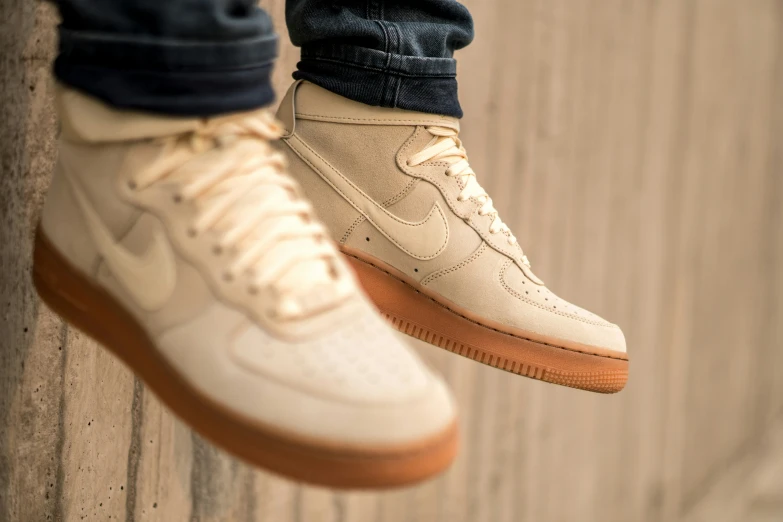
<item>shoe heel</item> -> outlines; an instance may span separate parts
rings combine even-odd
[[[117,350],[133,339],[137,339],[141,333],[130,327],[128,321],[122,317],[125,313],[117,310],[118,306],[105,292],[80,273],[72,265],[57,249],[39,227],[36,233],[33,258],[33,282],[39,296],[46,305],[65,320],[116,353],[123,359],[127,359],[125,350]]]
[[[85,287],[85,281],[79,281],[73,269],[45,236],[39,226],[35,237],[33,261],[33,282],[39,296],[50,308],[69,322],[77,324],[82,328],[86,317],[96,312],[94,303]]]

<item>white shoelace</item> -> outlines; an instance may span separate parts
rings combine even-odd
[[[474,199],[481,204],[477,213],[481,216],[491,216],[492,220],[489,230],[492,234],[503,233],[507,238],[509,245],[517,245],[517,240],[508,227],[500,218],[488,194],[477,181],[475,173],[469,165],[467,155],[456,130],[447,127],[429,126],[425,129],[432,134],[433,138],[423,150],[410,157],[407,163],[411,166],[416,166],[431,160],[442,160],[450,164],[445,173],[449,176],[460,178],[464,187],[458,196],[459,201]],[[525,264],[531,266],[526,256],[522,253],[522,259]]]
[[[276,311],[280,318],[295,318],[306,312],[327,307],[345,297],[352,289],[335,267],[336,253],[323,226],[315,220],[311,205],[297,195],[295,182],[285,173],[285,160],[281,154],[273,150],[269,142],[279,138],[282,131],[269,112],[261,111],[253,115],[209,121],[196,132],[164,139],[164,150],[153,168],[139,173],[131,183],[135,189],[141,190],[157,182],[169,181],[177,184],[178,192],[174,197],[175,202],[192,202],[197,211],[188,233],[192,238],[208,231],[216,232],[215,254],[233,256],[223,276],[227,281],[246,275],[249,279],[248,291],[255,294],[260,288],[273,287],[281,298]],[[312,291],[318,285],[326,287],[324,292]]]

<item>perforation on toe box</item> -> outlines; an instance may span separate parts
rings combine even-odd
[[[595,314],[577,306],[561,298],[552,292],[546,286],[537,285],[527,279],[522,270],[509,260],[500,270],[500,281],[504,288],[515,297],[528,303],[556,314],[589,324],[607,327],[616,326]]]
[[[428,372],[421,362],[370,309],[354,321],[331,332],[318,339],[298,342],[286,342],[272,337],[257,327],[249,325],[236,337],[233,348],[234,359],[246,369],[275,378],[289,385],[348,402],[398,402],[414,398],[424,390],[430,381]]]

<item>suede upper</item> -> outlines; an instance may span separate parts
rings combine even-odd
[[[403,273],[408,278],[452,305],[453,309],[506,328],[509,332],[543,342],[586,350],[625,353],[625,339],[619,327],[556,296],[535,276],[522,249],[471,177],[466,157],[449,158],[450,150],[465,156],[457,137],[460,121],[445,116],[370,106],[355,102],[305,82],[297,82],[288,91],[277,113],[286,130],[284,141],[291,171],[338,242],[377,259]],[[421,152],[434,159],[420,162]]]

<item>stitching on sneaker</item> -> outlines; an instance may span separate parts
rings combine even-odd
[[[486,242],[482,241],[482,243],[476,251],[467,258],[458,264],[434,273],[422,280],[420,284],[425,285],[443,276],[460,269],[469,264],[479,257],[484,252],[487,247]]]
[[[460,317],[476,325],[498,333],[537,344],[551,347],[571,352],[590,356],[623,361],[628,361],[628,357],[604,355],[575,349],[557,345],[510,333],[488,326],[461,314],[444,305],[393,274],[381,267],[343,251],[342,254],[369,265],[383,272],[439,306]]]
[[[442,220],[445,226],[446,232],[446,238],[442,247],[433,255],[429,256],[425,259],[432,259],[441,254],[448,244],[450,233],[448,229],[448,222],[443,211],[438,208],[438,215]],[[289,139],[297,139],[298,143],[303,146],[327,165],[339,173],[340,172],[314,150],[305,142],[296,135]],[[325,179],[317,167],[294,148],[289,145],[292,151],[298,155],[301,159],[323,179]],[[418,224],[415,224],[405,221],[390,212],[388,216],[397,222],[411,226],[423,226],[427,219]],[[348,195],[327,181],[328,184],[346,200],[352,203],[355,209],[358,205]],[[393,244],[412,257],[417,258],[421,258],[408,250],[393,239],[385,235]]]
[[[504,288],[513,296],[527,303],[549,312],[595,326],[608,327],[617,327],[613,324],[608,322],[603,322],[591,321],[581,317],[550,309],[523,296],[511,288],[506,282],[504,278],[504,274],[510,265],[515,263],[509,259],[504,265],[499,274],[499,279]]]
[[[410,193],[421,180],[417,178],[413,178],[400,192],[381,203],[381,205],[385,208],[392,205],[402,199]],[[360,214],[341,238],[340,243],[344,244],[353,232],[366,218]]]

